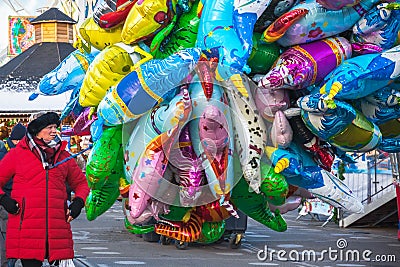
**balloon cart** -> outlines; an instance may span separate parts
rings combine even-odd
[[[398,227],[398,232],[397,237],[400,242],[400,174],[399,176],[400,170],[400,153],[391,153],[390,156],[390,158],[392,166],[393,179],[394,185],[396,188],[397,203],[398,213],[398,220],[399,218]]]

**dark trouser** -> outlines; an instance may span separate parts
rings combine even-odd
[[[37,260],[33,259],[21,259],[22,266],[25,267],[41,267],[42,265],[42,261]]]
[[[43,262],[38,260],[32,259],[21,259],[22,266],[25,267],[41,267],[43,263],[41,263]],[[59,261],[55,261],[50,264],[52,266],[57,266],[59,265]]]

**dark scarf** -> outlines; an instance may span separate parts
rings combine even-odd
[[[48,144],[42,139],[37,138],[36,136],[32,137],[29,133],[27,133],[28,141],[28,145],[30,149],[35,155],[39,160],[41,160],[44,169],[45,169],[54,164],[55,156],[58,150],[60,149],[61,145],[61,141],[58,136],[57,136],[55,140]]]

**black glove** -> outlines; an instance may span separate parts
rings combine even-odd
[[[18,214],[20,209],[17,201],[13,199],[7,195],[6,194],[2,194],[1,196],[0,194],[0,203],[8,213],[16,215],[17,214]]]
[[[81,211],[84,206],[85,205],[83,199],[79,197],[75,197],[71,204],[70,204],[68,209],[70,210],[70,214],[68,215],[75,219],[76,218],[80,215]]]

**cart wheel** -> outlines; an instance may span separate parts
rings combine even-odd
[[[242,236],[244,236],[240,233],[236,233],[238,234],[234,234],[229,240],[229,247],[232,249],[236,249],[240,247],[241,245]]]
[[[188,242],[180,241],[177,240],[175,243],[176,248],[183,250],[187,249],[188,247]]]
[[[160,238],[161,244],[164,245],[170,245],[172,240],[169,238],[165,236],[161,235]]]

